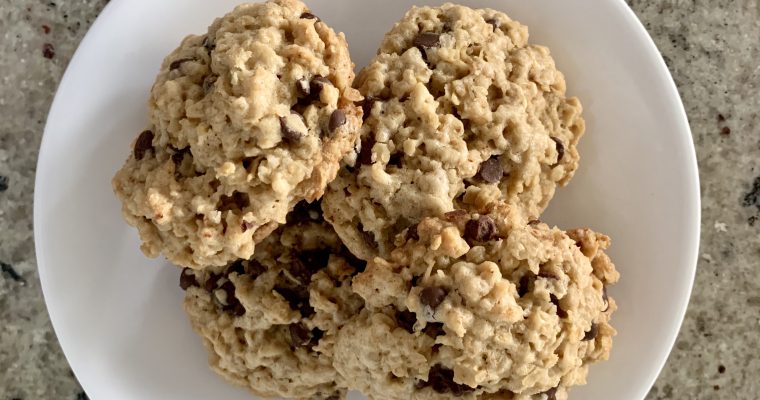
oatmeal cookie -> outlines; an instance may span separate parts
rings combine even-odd
[[[528,225],[514,225],[508,207],[500,207],[488,214],[473,214],[460,210],[448,213],[442,218],[428,218],[404,232],[408,240],[386,260],[378,257],[368,263],[366,270],[353,278],[353,288],[365,301],[365,309],[340,329],[335,346],[334,364],[345,381],[375,400],[438,399],[468,399],[565,400],[570,386],[585,384],[589,363],[607,359],[616,332],[608,322],[617,305],[606,293],[606,287],[618,281],[619,275],[604,250],[610,245],[608,237],[586,229],[565,232],[538,222]]]
[[[548,48],[528,44],[528,29],[501,12],[447,4],[440,7],[414,7],[385,37],[375,59],[359,73],[355,85],[365,98],[363,105],[365,122],[361,131],[361,149],[328,189],[324,202],[326,217],[354,253],[367,260],[376,255],[387,257],[392,249],[394,235],[426,216],[437,216],[461,207],[477,211],[490,202],[503,201],[514,206],[527,221],[538,217],[554,194],[556,186],[566,185],[578,166],[579,157],[576,146],[585,129],[579,99],[565,97],[565,78],[556,68]]]
[[[299,201],[318,199],[337,172],[341,159],[355,147],[361,122],[361,107],[353,104],[362,98],[352,86],[354,72],[344,35],[336,33],[297,0],[276,0],[267,2],[241,5],[212,24],[205,35],[188,37],[164,61],[150,95],[149,105],[151,126],[135,140],[132,153],[113,181],[115,192],[123,204],[123,214],[128,223],[138,228],[142,241],[142,250],[152,258],[162,253],[175,264],[196,269],[213,266],[221,267],[237,259],[248,259],[254,252],[255,245],[285,221],[286,213]]]
[[[351,291],[350,278],[364,268],[364,263],[349,254],[329,225],[321,219],[318,204],[309,206],[302,203],[288,216],[289,222],[264,240],[252,260],[236,262],[227,267],[218,267],[201,270],[183,269],[179,284],[187,291],[184,306],[194,329],[202,337],[209,354],[209,363],[214,370],[229,382],[247,388],[259,396],[335,400],[344,398],[346,390],[335,383],[340,380],[332,364],[337,328],[363,308],[363,300]]]

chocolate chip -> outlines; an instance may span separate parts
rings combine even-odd
[[[592,323],[590,330],[586,332],[583,341],[589,341],[593,340],[597,337],[598,333],[598,326],[596,323]]]
[[[233,262],[228,268],[226,272],[227,276],[228,275],[234,272],[235,273],[239,275],[243,275],[246,273],[246,269],[243,260],[240,260]]]
[[[134,148],[134,155],[136,160],[142,160],[148,150],[153,150],[153,146],[152,142],[154,138],[154,133],[150,130],[144,130],[138,137],[135,143]]]
[[[43,56],[47,59],[53,59],[55,56],[55,48],[52,44],[48,43],[44,43],[42,48]]]
[[[465,238],[471,240],[482,242],[489,241],[497,237],[497,231],[496,224],[492,218],[488,216],[481,216],[476,220],[471,220],[466,223],[465,228]]]
[[[245,316],[246,310],[245,308],[236,298],[234,304],[230,309],[224,310],[230,312],[234,315],[238,317],[242,317],[244,314]]]
[[[179,167],[182,163],[184,159],[185,155],[191,155],[191,151],[189,147],[185,147],[185,148],[177,150],[173,153],[171,157],[173,162],[174,162],[175,166]]]
[[[550,138],[555,142],[556,148],[556,150],[558,154],[556,162],[551,167],[553,168],[560,164],[560,163],[564,156],[565,150],[565,148],[563,144],[560,140],[560,139],[553,137]]]
[[[521,298],[525,296],[530,290],[530,286],[532,281],[529,275],[527,273],[521,277],[517,288],[518,294]]]
[[[550,300],[555,306],[557,310],[557,314],[559,318],[567,318],[568,316],[567,312],[561,308],[559,301],[559,300],[554,294],[550,294]]]
[[[728,127],[723,127],[721,131],[721,135],[725,136],[729,136],[731,133],[731,129]]]
[[[609,301],[607,291],[607,287],[603,285],[602,298],[606,306],[604,310],[601,312],[607,312],[609,309]]]
[[[170,71],[178,69],[185,63],[190,61],[194,61],[197,59],[193,58],[182,58],[172,62],[169,66]]]
[[[550,389],[543,393],[544,394],[547,396],[547,400],[556,400],[556,397],[557,387]]]
[[[423,330],[425,334],[433,338],[440,336],[445,334],[444,327],[444,323],[432,322],[428,322]]]
[[[413,240],[417,241],[421,238],[419,238],[418,229],[418,224],[409,227],[406,234],[406,240]]]
[[[321,21],[320,18],[309,12],[305,12],[301,14],[300,18],[303,19],[316,19],[317,21]]]
[[[235,294],[235,287],[231,280],[226,280],[218,289],[223,291],[225,293],[225,297],[223,301],[217,298],[221,305],[225,307],[225,308],[231,306],[236,301]]]
[[[212,74],[205,77],[203,83],[202,82],[202,87],[204,91],[204,93],[208,93],[213,89],[215,84],[218,79],[218,75]]]
[[[372,149],[376,143],[374,137],[371,136],[362,141],[361,145],[361,149],[358,156],[358,162],[362,165],[372,165]]]
[[[504,171],[502,166],[498,159],[493,157],[481,163],[479,173],[481,179],[488,183],[496,183],[500,181],[504,175]]]
[[[8,186],[9,180],[10,179],[6,176],[0,176],[0,192],[4,192],[8,189],[9,185]]]
[[[718,371],[721,375],[722,374],[726,372],[726,367],[722,364],[718,366]]]
[[[465,210],[459,209],[457,210],[452,211],[444,213],[444,217],[447,221],[454,222],[455,222],[465,217],[469,217],[469,213]]]
[[[346,124],[346,116],[344,112],[340,109],[336,109],[331,115],[329,121],[328,127],[331,134],[335,132],[339,128],[345,124]]]
[[[402,152],[398,152],[391,155],[388,162],[387,166],[394,166],[401,169],[403,161],[404,157],[404,153]]]
[[[312,80],[310,84],[310,95],[318,98],[323,88],[327,85],[332,85],[332,82],[328,78],[320,76],[315,76]]]
[[[377,100],[373,97],[372,96],[368,96],[362,101],[363,119],[366,121],[370,114],[374,105]]]
[[[410,311],[398,311],[396,314],[396,319],[397,325],[405,330],[410,333],[414,333],[414,326],[416,322],[416,314]]]
[[[432,32],[421,32],[414,38],[413,43],[414,47],[430,48],[439,46],[440,34]]]
[[[291,343],[293,347],[299,347],[303,346],[307,344],[311,341],[312,337],[311,331],[302,323],[295,323],[289,325],[290,336],[291,338]]]
[[[296,113],[292,111],[290,116],[282,117],[279,118],[281,130],[282,137],[287,141],[291,143],[298,142],[304,135],[304,133],[299,131],[299,127],[295,126],[295,121],[293,120],[297,115],[297,118],[302,118]]]
[[[439,364],[435,364],[430,370],[428,376],[428,381],[422,386],[431,386],[433,390],[441,394],[450,393],[456,396],[460,396],[475,389],[466,385],[458,384],[454,382],[454,371],[444,367]]]
[[[485,22],[493,26],[493,30],[496,31],[498,30],[501,24],[500,20],[497,18],[488,18],[490,19],[486,19]]]
[[[76,400],[89,400],[89,398],[87,394],[83,391],[82,391],[77,394]],[[20,400],[22,399],[17,399]]]
[[[434,310],[443,302],[447,295],[446,289],[436,286],[429,286],[422,289],[420,293],[420,300],[424,305],[428,306]]]
[[[185,267],[180,274],[180,286],[182,290],[186,290],[191,287],[199,285],[191,269]]]
[[[297,94],[301,97],[305,97],[310,95],[311,91],[309,81],[304,78],[303,78],[296,81],[296,90]]]
[[[222,275],[218,275],[214,273],[210,274],[203,287],[206,291],[211,292],[212,292],[217,288],[217,284],[220,279],[221,279]]]

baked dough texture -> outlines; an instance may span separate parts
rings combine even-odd
[[[210,367],[228,381],[245,388],[262,397],[283,397],[306,400],[311,399],[335,400],[344,398],[346,392],[332,364],[337,328],[363,308],[363,300],[350,290],[350,278],[366,265],[349,254],[329,225],[321,219],[318,205],[308,206],[302,203],[288,217],[290,221],[264,240],[252,260],[234,262],[227,267],[198,270],[184,269],[179,284],[187,290],[184,306],[195,331],[202,337],[209,354]]]
[[[617,305],[605,292],[620,276],[604,250],[611,244],[606,236],[584,228],[565,232],[542,223],[515,225],[507,215],[516,213],[508,207],[498,207],[489,214],[471,214],[460,209],[439,218],[426,218],[405,232],[407,239],[387,260],[379,257],[368,263],[366,270],[353,278],[353,289],[365,300],[366,308],[340,329],[336,340],[334,365],[347,383],[376,400],[429,399],[474,399],[565,400],[570,387],[586,383],[588,364],[608,358],[615,330],[608,322]]]
[[[244,4],[213,23],[205,35],[190,35],[165,59],[151,91],[149,103],[150,128],[135,139],[132,153],[113,181],[114,191],[123,204],[123,214],[128,223],[138,228],[144,254],[155,257],[162,253],[175,264],[195,269],[224,266],[237,259],[248,259],[253,255],[255,245],[285,221],[286,213],[300,200],[313,201],[320,198],[326,186],[336,175],[341,159],[355,148],[361,123],[361,108],[354,103],[362,98],[352,86],[354,72],[344,35],[336,33],[298,0],[275,0],[264,3]]]
[[[365,98],[363,105],[365,117],[359,154],[339,174],[326,193],[324,203],[326,216],[349,248],[359,257],[368,260],[377,255],[388,257],[396,234],[426,216],[436,216],[460,208],[476,211],[496,200],[512,204],[525,220],[537,219],[558,187],[568,183],[578,166],[577,144],[585,129],[580,100],[565,95],[565,79],[557,69],[547,47],[528,44],[528,29],[503,13],[488,9],[477,10],[452,4],[439,7],[414,7],[386,35],[374,60],[359,73],[355,85]]]

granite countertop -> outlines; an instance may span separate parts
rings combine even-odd
[[[760,153],[760,65],[760,0],[627,0],[659,46],[682,95],[691,124],[700,168],[703,209],[701,255],[693,295],[678,341],[661,376],[647,399],[755,399],[760,390],[760,358],[755,353],[760,344]],[[0,2],[0,70],[3,76],[0,86],[0,311],[0,400],[67,399],[86,399],[60,349],[46,313],[36,269],[32,232],[32,203],[35,166],[45,118],[61,76],[76,47],[108,0],[18,0]]]

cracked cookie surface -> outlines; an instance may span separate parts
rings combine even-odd
[[[337,172],[341,159],[355,147],[361,122],[361,108],[353,104],[361,98],[356,90],[351,88],[354,72],[344,35],[336,33],[297,0],[276,0],[263,3],[241,5],[212,24],[204,36],[190,35],[165,59],[152,89],[149,104],[151,126],[135,140],[132,153],[113,181],[114,191],[122,202],[124,219],[139,230],[143,252],[152,257],[162,254],[175,264],[196,269],[227,264],[237,259],[248,259],[254,252],[255,245],[285,221],[286,213],[300,200],[317,200]]]
[[[386,35],[374,60],[358,74],[355,85],[364,97],[364,123],[361,133],[361,148],[355,160],[339,172],[338,179],[331,184],[324,201],[326,217],[354,253],[367,260],[376,255],[388,257],[397,233],[427,216],[438,216],[458,208],[477,210],[494,201],[503,201],[514,206],[526,221],[537,218],[549,202],[557,186],[565,185],[575,173],[579,158],[576,146],[585,129],[579,99],[565,97],[565,78],[556,68],[548,48],[529,44],[527,28],[500,12],[448,4],[436,8],[426,7],[414,8]]]

